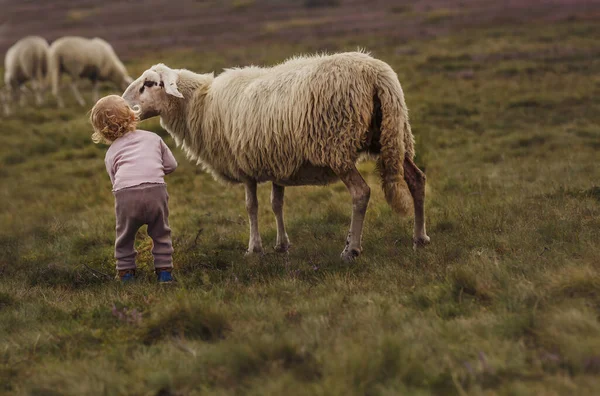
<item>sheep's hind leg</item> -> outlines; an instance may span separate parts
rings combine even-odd
[[[85,106],[85,101],[81,95],[77,86],[77,82],[75,81],[71,81],[70,86],[74,95],[76,100],[80,106]]]
[[[246,203],[246,208],[249,216],[250,232],[250,236],[248,249],[246,255],[257,253],[262,253],[262,244],[258,226],[258,210],[257,187],[257,183],[254,181],[249,181],[245,183]]]
[[[404,167],[404,177],[413,198],[415,215],[414,216],[413,248],[416,249],[429,243],[430,239],[426,233],[424,209],[425,191],[426,179],[425,175],[416,165],[412,160],[405,156],[403,167]]]
[[[277,235],[276,244],[274,248],[277,252],[283,253],[288,251],[290,247],[289,239],[285,229],[283,214],[284,195],[285,187],[273,183],[272,186],[271,199],[272,209],[274,213],[276,218],[277,228]]]
[[[352,197],[353,209],[350,229],[348,234],[345,248],[341,254],[343,260],[348,262],[353,260],[362,253],[361,240],[364,220],[370,196],[370,188],[360,174],[354,165],[351,170],[338,175],[349,191]]]

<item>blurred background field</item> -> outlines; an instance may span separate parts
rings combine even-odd
[[[37,33],[50,41],[64,35],[101,36],[111,43],[133,77],[157,62],[203,73],[241,65],[272,65],[298,53],[365,49],[394,67],[403,86],[417,143],[417,162],[428,176],[426,216],[432,244],[419,253],[411,250],[411,219],[397,219],[385,203],[371,162],[359,165],[372,189],[361,258],[349,266],[338,261],[350,219],[351,199],[341,182],[328,187],[297,187],[286,190],[286,219],[293,248],[288,255],[243,256],[248,234],[243,188],[222,186],[187,160],[154,118],[140,125],[163,136],[181,165],[168,182],[178,286],[159,289],[151,274],[151,242],[143,229],[137,241],[142,280],[125,288],[113,279],[114,202],[103,161],[106,147],[92,145],[86,112],[91,108],[89,88],[83,90],[88,107],[80,108],[66,91],[67,108],[58,110],[50,97],[41,109],[31,105],[0,119],[0,367],[0,394],[145,394],[168,395],[209,394],[595,394],[600,386],[600,43],[600,2],[570,0],[542,1],[241,0],[225,1],[3,1],[0,23],[0,52],[25,35]],[[266,247],[275,244],[275,222],[269,205],[269,185],[259,187],[261,233]],[[116,92],[107,84],[104,94]]]

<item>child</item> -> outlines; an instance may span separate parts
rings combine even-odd
[[[115,257],[117,261],[116,267],[121,281],[125,282],[135,279],[135,260],[137,253],[134,247],[135,236],[139,228],[144,224],[148,224],[148,233],[153,241],[153,253],[155,270],[159,282],[169,282],[173,280],[171,273],[173,248],[171,238],[171,230],[168,224],[168,194],[163,177],[176,169],[177,163],[170,150],[159,136],[151,132],[136,129],[138,119],[137,115],[120,96],[110,95],[99,100],[91,111],[90,121],[94,130],[92,137],[93,142],[110,144],[105,157],[105,164],[112,183],[115,198],[116,226]]]

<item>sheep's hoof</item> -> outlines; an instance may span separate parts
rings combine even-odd
[[[350,249],[349,250],[348,245],[341,254],[340,257],[344,262],[349,263],[353,262],[361,253],[362,252],[358,249]]]
[[[413,238],[413,249],[416,250],[424,247],[428,244],[430,243],[430,237],[426,235],[424,235],[422,236]]]
[[[250,248],[245,252],[245,256],[247,257],[254,256],[258,256],[263,255],[263,252],[262,247],[253,247],[255,248]]]
[[[281,244],[277,244],[274,248],[275,252],[280,253],[284,253],[288,252],[291,246],[291,244],[289,243],[279,243]]]

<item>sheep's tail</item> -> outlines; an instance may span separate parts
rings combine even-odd
[[[412,197],[404,177],[404,170],[403,165],[405,157],[413,158],[414,154],[414,141],[408,119],[408,111],[404,101],[404,96],[396,74],[389,68],[378,77],[376,92],[381,106],[380,143],[381,147],[377,165],[381,178],[382,187],[387,201],[393,210],[401,215],[409,215],[414,211]]]

